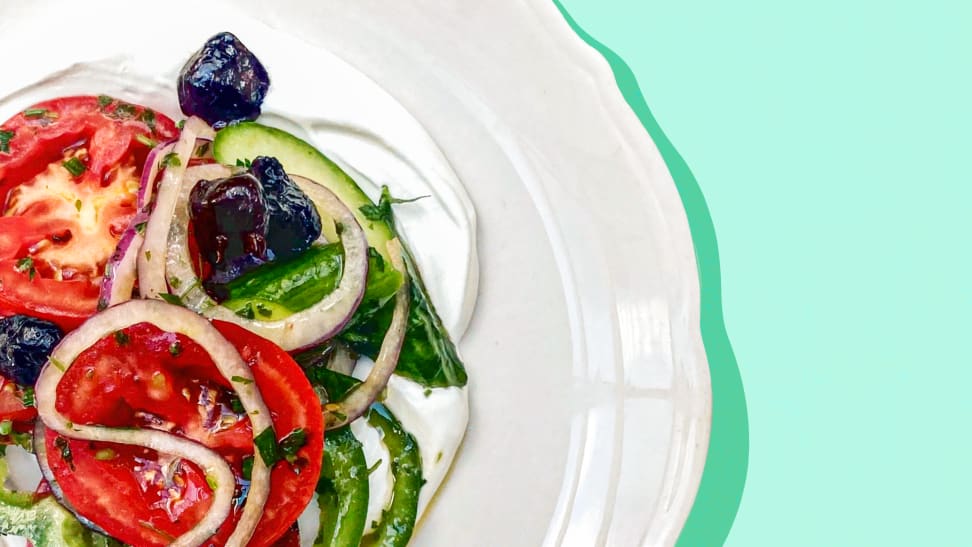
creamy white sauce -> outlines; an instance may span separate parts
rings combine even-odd
[[[152,15],[152,26],[164,30],[164,40],[146,36],[145,25],[133,25],[127,4],[119,3],[120,9],[91,9],[79,3],[68,4],[54,17],[40,3],[17,5],[17,25],[3,25],[0,50],[14,52],[31,43],[31,54],[4,56],[4,77],[0,79],[0,121],[44,99],[77,94],[105,94],[148,106],[177,119],[181,117],[174,88],[178,71],[189,56],[210,36],[225,29],[234,32],[260,58],[270,73],[271,85],[261,121],[289,130],[313,143],[343,167],[375,199],[380,184],[388,184],[396,197],[431,196],[396,209],[397,222],[421,268],[431,298],[457,345],[470,318],[477,294],[478,270],[475,242],[475,212],[459,181],[434,142],[402,106],[367,77],[327,52],[226,10],[214,14],[208,6],[199,5],[191,16],[164,9]],[[420,497],[420,516],[448,471],[463,436],[468,418],[467,389],[434,389],[426,396],[424,387],[397,376],[390,381],[385,403],[419,443],[425,484]],[[391,478],[387,453],[375,431],[361,419],[351,427],[364,444],[368,465],[383,460],[370,478],[372,493],[368,521],[378,520],[390,496]],[[85,39],[72,41],[70,48],[38,47],[38,28],[47,36],[74,36],[77,28],[86,28]],[[302,545],[310,545],[317,531],[316,501],[302,517]],[[22,460],[12,462],[13,474],[27,476]],[[366,374],[368,364],[361,364],[355,374]]]

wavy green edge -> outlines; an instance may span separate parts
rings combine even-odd
[[[701,332],[709,364],[712,388],[712,416],[710,442],[702,479],[695,502],[677,543],[681,547],[723,545],[738,511],[744,487],[748,466],[749,438],[748,417],[742,381],[724,324],[721,296],[721,274],[715,229],[701,189],[687,164],[666,136],[650,111],[633,72],[617,54],[583,30],[569,14],[560,0],[553,0],[568,24],[585,42],[601,54],[609,63],[622,94],[656,145],[672,176],[686,211],[695,250],[700,281],[701,303]]]

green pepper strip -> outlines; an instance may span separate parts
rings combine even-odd
[[[85,527],[67,510],[59,504],[52,495],[38,500],[34,493],[14,491],[3,486],[8,474],[8,468],[3,449],[0,453],[0,534],[26,537],[35,545],[50,547],[109,547],[122,545],[116,541],[91,531]]]
[[[413,532],[417,517],[419,493],[424,483],[422,476],[421,459],[418,444],[412,435],[405,431],[397,420],[384,405],[375,402],[368,416],[368,423],[378,429],[382,436],[382,441],[388,449],[391,459],[391,469],[394,480],[391,504],[383,511],[382,518],[374,532],[363,539],[361,546],[403,547],[407,544]]]
[[[331,547],[354,546],[361,542],[368,510],[369,494],[368,471],[361,443],[357,440],[348,427],[343,427],[327,433],[325,440],[325,455],[320,478],[317,488],[320,511],[320,524],[319,531],[314,543],[314,547]]]

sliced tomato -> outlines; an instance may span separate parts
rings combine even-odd
[[[73,423],[160,429],[188,438],[214,449],[226,459],[237,476],[237,502],[233,514],[205,545],[222,546],[234,529],[248,484],[244,477],[244,463],[254,452],[249,418],[235,402],[230,383],[220,375],[206,352],[191,340],[142,322],[101,340],[83,352],[64,375],[57,389],[56,408]],[[164,546],[188,530],[205,515],[212,502],[212,491],[199,467],[147,449],[116,444],[71,440],[49,431],[46,438],[49,465],[66,500],[81,514],[119,540],[138,546]],[[216,323],[217,328],[238,350],[253,372],[256,384],[268,406],[278,440],[300,429],[306,436],[306,441],[292,458],[276,463],[271,472],[271,489],[264,512],[249,546],[266,547],[285,535],[312,497],[320,471],[323,451],[323,416],[318,398],[298,365],[289,355],[274,344],[230,323]]]
[[[69,331],[96,311],[99,287],[106,262],[135,212],[135,200],[142,167],[153,142],[175,138],[178,132],[172,120],[147,108],[104,97],[83,96],[54,99],[35,105],[0,125],[5,145],[0,151],[0,316],[22,313],[48,319]]]

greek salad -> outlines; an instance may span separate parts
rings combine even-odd
[[[212,37],[184,64],[175,87],[184,118],[106,95],[56,97],[31,106],[0,125],[0,463],[0,535],[21,536],[37,546],[191,546],[406,546],[458,443],[435,441],[461,435],[465,425],[465,368],[430,299],[417,264],[396,227],[394,210],[421,196],[395,196],[386,185],[373,201],[345,171],[306,140],[261,121],[261,106],[272,84],[267,68],[237,37],[227,31]],[[10,445],[34,453],[43,478],[35,492],[17,491],[3,485]],[[423,399],[436,401],[437,420],[399,419],[417,413]],[[410,430],[406,422],[447,430],[431,434]]]

